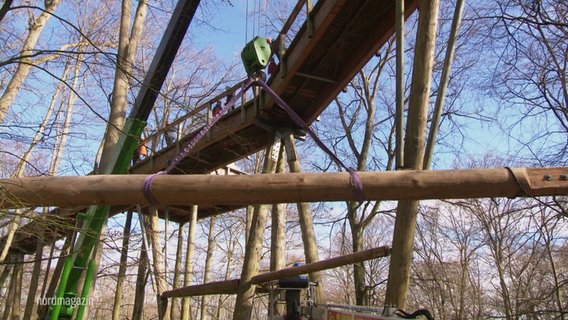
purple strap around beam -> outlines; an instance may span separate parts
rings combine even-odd
[[[324,152],[328,154],[335,163],[343,168],[350,173],[350,183],[353,187],[357,199],[361,201],[364,199],[363,188],[362,182],[354,169],[346,166],[319,138],[300,116],[277,95],[265,82],[258,78],[255,83],[263,87],[263,88],[277,104],[281,108],[285,111],[293,122],[308,133],[312,137],[314,141]]]
[[[363,186],[359,176],[354,169],[346,166],[319,138],[296,112],[291,108],[262,80],[249,77],[242,85],[240,91],[222,108],[221,112],[213,116],[210,120],[191,140],[175,158],[171,161],[166,170],[158,172],[148,176],[143,183],[143,194],[150,204],[154,206],[161,206],[152,193],[152,183],[154,178],[158,175],[167,174],[177,166],[182,159],[189,155],[197,142],[203,137],[228,109],[232,108],[236,101],[241,98],[248,88],[254,83],[260,85],[288,115],[293,122],[308,133],[320,148],[329,155],[334,162],[350,173],[350,184],[353,186],[356,197],[362,201],[363,199]]]
[[[158,175],[167,174],[177,166],[181,161],[184,158],[191,153],[194,146],[229,109],[233,107],[236,102],[240,99],[252,84],[255,80],[253,78],[249,78],[243,82],[239,92],[233,96],[230,100],[222,109],[218,114],[213,116],[210,120],[190,141],[183,149],[169,164],[166,170],[158,172],[148,176],[143,183],[143,194],[150,204],[154,206],[160,206],[159,202],[155,198],[152,193],[152,183],[154,178]]]
[[[153,179],[158,175],[166,174],[166,172],[164,171],[160,171],[158,172],[150,175],[144,180],[142,189],[143,193],[143,194],[150,204],[156,207],[159,207],[160,205],[156,198],[154,196],[152,192],[152,187]]]

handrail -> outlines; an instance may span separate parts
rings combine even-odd
[[[165,141],[164,136],[170,132],[175,132],[178,136],[180,132],[179,127],[186,121],[191,118],[203,113],[205,109],[207,113],[204,118],[207,122],[211,117],[211,108],[212,104],[228,96],[236,91],[247,79],[243,79],[233,86],[205,102],[181,117],[176,119],[166,126],[161,127],[156,131],[148,136],[144,139],[148,144],[148,156],[170,146],[166,144],[160,148],[160,142]],[[281,60],[286,52],[284,41],[285,36],[290,30],[292,26],[296,21],[305,5],[306,19],[309,23],[309,16],[313,8],[312,4],[313,0],[298,0],[290,15],[284,24],[276,39],[271,43],[271,49],[274,53],[278,49]],[[176,136],[175,138],[176,144],[180,137]],[[241,105],[236,108],[242,107],[242,101]],[[198,123],[195,127],[199,127]]]
[[[205,119],[210,119],[210,106],[214,103],[223,99],[233,93],[239,88],[245,80],[241,80],[241,81],[198,106],[181,117],[174,120],[168,125],[162,127],[145,138],[144,141],[148,142],[147,149],[148,147],[148,157],[169,146],[167,144],[160,148],[160,142],[165,140],[163,136],[170,132],[180,133],[178,129],[183,123],[185,121],[197,115],[202,114],[206,111],[207,113]],[[179,137],[175,136],[176,144],[179,140]],[[238,107],[238,108],[242,107],[242,103]],[[196,125],[197,128],[200,125]]]

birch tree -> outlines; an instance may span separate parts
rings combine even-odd
[[[131,21],[132,12],[131,1],[123,0],[122,5],[117,56],[114,83],[110,107],[110,113],[108,121],[100,163],[101,172],[105,172],[109,170],[110,163],[108,162],[121,133],[125,120],[127,108],[127,94],[130,87],[130,81],[137,51],[140,40],[142,36],[142,32],[147,11],[147,2],[143,0],[138,2],[134,20]]]
[[[17,67],[0,98],[0,123],[3,122],[9,110],[32,67],[40,63],[53,58],[53,56],[43,57],[32,59],[37,55],[34,50],[43,29],[62,0],[53,0],[51,1],[44,1],[46,5],[44,9],[38,16],[33,18],[33,22],[29,28],[29,32],[24,42],[17,61]]]

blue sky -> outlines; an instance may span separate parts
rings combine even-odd
[[[240,52],[247,42],[258,34],[258,24],[253,23],[251,16],[247,24],[247,1],[249,2],[249,15],[252,15],[253,1],[248,0],[231,0],[232,6],[223,3],[218,5],[212,20],[208,21],[212,27],[204,28],[210,32],[196,33],[187,36],[193,36],[197,44],[203,47],[210,46],[214,47],[218,55],[225,63],[229,64],[235,61],[240,61]]]

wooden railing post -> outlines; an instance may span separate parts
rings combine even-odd
[[[314,34],[314,28],[313,21],[311,17],[311,13],[313,9],[313,7],[312,0],[306,0],[306,17],[308,32],[309,37],[312,38]]]

